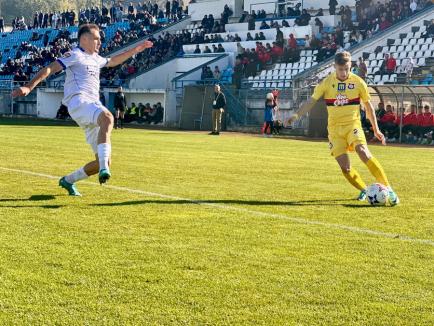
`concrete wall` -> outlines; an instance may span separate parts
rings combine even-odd
[[[37,116],[41,118],[55,118],[64,94],[62,89],[42,88],[37,90]],[[145,104],[148,102],[152,105],[160,101],[165,109],[169,103],[166,102],[166,94],[164,90],[146,90],[124,89],[128,107],[133,102],[138,106],[139,102]],[[111,97],[109,93],[115,93],[117,89],[102,89],[106,99],[106,106],[113,112],[113,105],[112,101],[113,95]],[[167,117],[165,113],[165,121]]]
[[[215,19],[220,19],[221,15],[226,4],[234,11],[234,17],[240,17],[242,10],[242,0],[207,0],[203,1],[198,1],[195,3],[189,3],[188,11],[192,21],[201,21],[205,15],[212,14]]]
[[[187,72],[205,63],[215,59],[216,55],[207,56],[201,55],[194,55],[172,60],[158,67],[131,80],[129,84],[129,88],[136,89],[170,89],[172,86],[172,79],[183,73]],[[226,56],[219,65],[224,69],[231,63]],[[199,80],[200,78],[200,72],[199,74]]]

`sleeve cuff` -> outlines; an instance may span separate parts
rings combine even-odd
[[[61,64],[61,65],[64,71],[66,68],[67,68],[63,62],[59,59],[55,60],[60,64]]]

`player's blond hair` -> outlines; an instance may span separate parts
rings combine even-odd
[[[341,52],[335,55],[335,63],[338,65],[344,65],[348,63],[351,63],[351,55],[349,52],[345,51],[343,52]]]

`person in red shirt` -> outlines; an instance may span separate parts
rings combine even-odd
[[[396,125],[397,116],[394,112],[392,107],[391,105],[387,105],[385,114],[379,119],[378,123],[380,130],[382,130],[385,134],[387,133],[389,138],[394,138],[397,131],[397,123]]]
[[[382,31],[386,29],[391,26],[391,23],[387,20],[385,16],[382,16],[381,19],[381,23],[380,21],[379,27],[380,31]]]
[[[271,54],[273,59],[273,62],[275,62],[277,58],[281,57],[283,54],[283,48],[279,46],[278,46],[276,42],[273,42],[273,46],[271,50]]]
[[[402,132],[403,134],[407,134],[411,132],[413,135],[418,133],[417,126],[417,120],[416,105],[411,105],[410,109],[410,113],[404,114],[402,118],[402,126],[403,124]],[[401,124],[400,123],[401,118],[399,115],[397,118],[397,125]]]
[[[289,38],[288,43],[289,48],[294,49],[298,48],[297,47],[297,43],[296,39],[293,34],[290,34]]]
[[[434,131],[434,116],[431,112],[431,109],[429,105],[425,105],[423,108],[423,113],[419,113],[418,116],[418,125],[419,133],[422,137],[426,134],[432,131]]]
[[[396,66],[396,62],[395,58],[394,58],[392,53],[391,53],[386,61],[386,72],[389,74],[391,74],[395,72]]]

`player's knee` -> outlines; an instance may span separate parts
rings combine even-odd
[[[366,146],[360,145],[356,147],[356,151],[358,154],[361,160],[365,162],[369,160],[372,156],[369,150]]]
[[[104,111],[100,116],[100,121],[101,125],[109,126],[114,124],[114,120],[113,116],[110,112],[106,111]]]

